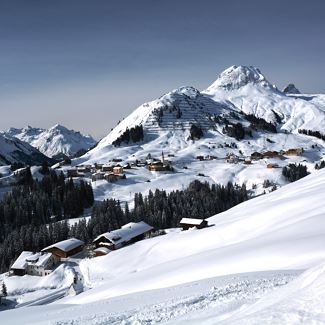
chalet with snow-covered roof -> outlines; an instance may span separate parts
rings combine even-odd
[[[153,227],[142,221],[137,223],[131,222],[121,227],[120,229],[114,230],[110,232],[104,233],[95,238],[93,242],[97,248],[101,247],[105,247],[110,250],[114,250],[122,247],[126,245],[143,239],[147,236],[153,231]]]
[[[23,251],[19,256],[10,269],[10,273],[14,275],[22,276],[26,274],[30,275],[41,276],[45,276],[51,273],[54,266],[59,262],[59,258],[55,255],[51,253],[35,253],[28,251]]]
[[[180,226],[184,229],[182,230],[189,230],[187,229],[196,227],[197,229],[201,229],[206,227],[208,226],[208,222],[207,221],[203,219],[189,218],[182,218],[180,222]]]
[[[123,174],[123,167],[119,166],[114,166],[112,170],[113,174],[119,175]]]
[[[64,240],[49,246],[43,249],[42,252],[48,252],[60,258],[66,258],[74,255],[82,251],[85,245],[86,244],[82,241],[78,239],[74,238],[69,238],[71,239]]]

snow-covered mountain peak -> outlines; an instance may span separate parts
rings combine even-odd
[[[293,83],[291,83],[287,85],[283,90],[284,93],[293,94],[299,94],[301,93],[296,87]]]
[[[0,132],[0,165],[6,165],[14,163],[23,163],[32,165],[33,164],[40,164],[44,162],[52,163],[52,160],[45,156],[38,150],[29,144],[5,132]]]
[[[181,87],[176,89],[169,93],[169,94],[173,94],[184,95],[192,99],[194,99],[201,95],[199,90],[191,86],[183,86]]]
[[[267,80],[258,68],[251,66],[238,66],[234,65],[225,70],[219,75],[217,79],[207,90],[212,89],[233,90],[238,89],[250,83],[263,85],[261,86],[269,88],[274,88]]]
[[[83,135],[78,131],[70,130],[64,126],[59,124],[57,124],[48,129],[36,128],[28,126],[21,129],[10,128],[6,133],[28,143],[39,150],[48,157],[52,157],[63,153],[64,155],[71,156],[75,155],[79,150],[87,150],[96,144],[96,141],[89,135]]]

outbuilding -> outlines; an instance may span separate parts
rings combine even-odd
[[[187,230],[190,228],[196,227],[197,229],[201,229],[206,227],[208,226],[208,222],[204,219],[188,218],[182,218],[180,222],[180,226],[184,229],[182,230]]]

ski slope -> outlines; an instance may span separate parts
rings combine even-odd
[[[114,324],[124,323],[169,322],[180,324],[187,322],[195,324],[210,323],[240,324],[244,319],[246,324],[269,324],[276,323],[295,324],[301,322],[320,324],[325,321],[323,299],[325,295],[325,207],[323,203],[323,196],[325,188],[325,170],[321,170],[294,183],[287,185],[276,191],[243,203],[229,210],[208,219],[211,226],[201,230],[192,230],[180,232],[170,232],[165,235],[142,241],[111,253],[106,256],[82,261],[80,267],[86,286],[90,289],[77,296],[64,298],[49,306],[42,306],[1,313],[2,319],[13,324],[18,324],[22,317],[26,317],[26,324],[33,323],[36,313],[40,316],[35,324],[45,323],[53,317],[53,324],[101,324],[107,322]],[[302,274],[301,270],[310,269]]]

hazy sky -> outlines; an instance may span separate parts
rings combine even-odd
[[[202,90],[213,82],[221,71],[232,65],[253,65],[259,67],[269,80],[280,88],[293,81],[302,92],[325,92],[325,0],[292,1],[280,0],[267,1],[167,0],[162,1],[148,0],[113,1],[103,0],[12,0],[0,1],[0,130],[5,130],[11,126],[20,127],[27,125],[49,127],[57,122],[99,138],[107,134],[111,127],[141,104],[182,85],[192,85]]]

